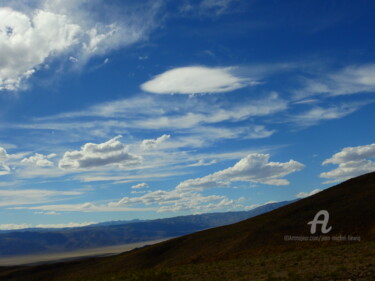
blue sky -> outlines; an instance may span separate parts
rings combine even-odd
[[[305,197],[349,178],[375,170],[375,133],[373,129],[374,112],[375,68],[374,3],[370,1],[245,1],[238,0],[156,1],[61,1],[57,0],[13,1],[0,1],[0,229],[14,229],[28,227],[75,226],[110,220],[148,219],[209,212],[247,210],[266,203]]]

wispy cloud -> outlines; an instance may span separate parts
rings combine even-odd
[[[0,224],[0,230],[15,230],[31,228],[70,228],[87,226],[92,225],[97,223],[93,222],[81,222],[83,223],[69,222],[71,223],[55,224],[39,224],[35,225],[29,224]]]
[[[300,90],[297,91],[296,97],[300,98],[317,95],[324,94],[331,96],[348,95],[363,93],[368,93],[375,92],[375,64],[367,64],[363,65],[358,65],[348,66],[335,72],[329,71],[319,74],[315,74],[315,78],[303,78],[304,87]]]
[[[38,204],[61,200],[61,199],[80,195],[84,193],[80,191],[59,191],[53,190],[31,189],[21,189],[19,190],[0,190],[0,206],[28,205]]]
[[[364,106],[374,102],[372,101],[359,102],[345,103],[323,107],[324,106],[314,106],[309,110],[289,117],[290,122],[302,127],[307,127],[319,124],[320,122],[328,120],[340,119],[355,112]]]

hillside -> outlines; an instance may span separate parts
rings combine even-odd
[[[267,213],[235,224],[202,231],[112,257],[92,259],[75,262],[26,268],[4,269],[1,274],[5,280],[106,280],[107,277],[128,274],[137,269],[179,269],[179,273],[183,268],[205,263],[206,271],[213,264],[223,264],[228,267],[223,272],[232,270],[239,262],[251,259],[251,263],[261,260],[271,262],[270,266],[274,266],[275,260],[279,263],[286,257],[285,266],[287,266],[292,254],[294,267],[298,267],[299,262],[303,262],[305,256],[315,256],[313,268],[319,270],[318,266],[323,260],[329,258],[328,263],[343,264],[347,266],[357,266],[362,261],[367,262],[364,270],[360,269],[370,276],[360,280],[372,280],[374,247],[375,233],[375,172],[349,180],[312,196]],[[331,241],[323,242],[312,241],[300,242],[283,240],[286,235],[309,237],[314,236],[319,237],[322,233],[311,234],[308,224],[320,210],[327,210],[330,215],[328,226],[332,227],[331,231],[324,236],[331,237],[346,236],[360,237],[360,241]],[[158,280],[153,277],[149,279],[145,278],[131,280]],[[201,267],[196,274],[202,273],[206,273]],[[240,261],[233,263],[224,263],[224,261]],[[357,261],[346,265],[345,261]],[[294,252],[298,253],[298,258],[294,257]],[[159,280],[172,280],[163,277]],[[296,278],[286,280],[304,280]],[[319,248],[327,249],[322,252]],[[125,278],[116,280],[130,280]]]
[[[235,223],[255,216],[276,209],[293,201],[284,201],[286,202],[271,203],[254,209],[249,211],[216,213],[183,216],[161,219],[132,222],[123,221],[102,223],[91,226],[69,229],[46,230],[44,229],[30,229],[15,231],[9,231],[0,233],[0,256],[29,255],[34,254],[63,252],[125,244],[179,236],[214,227]]]

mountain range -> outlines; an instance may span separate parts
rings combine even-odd
[[[154,220],[118,221],[106,222],[79,228],[51,229],[29,229],[13,231],[8,231],[0,233],[0,256],[29,255],[33,254],[62,252],[118,245],[180,236],[206,229],[235,223],[275,209],[293,201],[286,201],[284,202],[272,203],[247,211],[203,214],[183,216]]]

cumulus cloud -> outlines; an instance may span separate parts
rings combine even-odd
[[[296,161],[292,160],[283,163],[277,162],[269,162],[270,154],[251,153],[242,159],[233,166],[224,170],[219,171],[201,178],[191,179],[181,182],[177,187],[177,189],[184,190],[200,190],[209,188],[230,186],[230,182],[237,181],[253,182],[274,185],[288,185],[289,181],[281,178],[289,174],[300,170],[304,168],[304,165]]]
[[[319,177],[331,179],[325,183],[340,182],[359,175],[375,171],[375,162],[369,159],[375,158],[375,143],[372,144],[354,147],[348,147],[343,149],[339,152],[333,155],[331,158],[327,159],[322,163],[323,165],[332,164],[338,165],[338,168],[332,170],[328,172],[321,173]]]
[[[64,156],[59,162],[59,167],[63,169],[84,169],[97,168],[109,165],[115,165],[120,168],[123,168],[135,165],[140,163],[141,157],[128,153],[128,147],[118,140],[123,136],[118,136],[104,143],[99,144],[91,143],[87,143],[81,147],[81,150],[71,151],[65,152]]]
[[[199,66],[191,66],[187,67],[176,68],[165,72],[155,77],[151,80],[141,85],[142,90],[157,94],[196,94],[219,93],[232,91],[253,84],[257,84],[256,82],[249,79],[239,77],[233,74],[233,68],[211,68]]]
[[[18,1],[1,1],[0,18],[0,90],[17,90],[21,85],[22,81],[28,78],[35,72],[49,63],[51,59],[64,55],[67,59],[74,58],[74,62],[86,62],[91,56],[103,54],[111,50],[131,44],[140,40],[145,37],[148,31],[154,28],[153,18],[158,5],[148,3],[132,10],[124,10],[122,16],[116,15],[115,9],[110,9],[107,4],[102,2],[81,0],[74,1],[46,0],[44,1],[34,1],[31,5],[22,4]],[[94,13],[111,14],[112,21],[101,21]],[[142,10],[143,16],[136,15],[137,10]],[[121,7],[116,10],[120,14]]]
[[[109,207],[116,208],[123,206],[131,206],[136,204],[153,205],[157,205],[157,212],[167,212],[190,211],[192,210],[197,211],[206,211],[235,205],[236,201],[235,200],[231,200],[224,196],[212,195],[205,196],[199,193],[174,189],[170,191],[160,190],[153,191],[138,197],[125,197],[117,202],[112,202],[108,204]]]
[[[334,164],[339,164],[352,161],[356,161],[375,157],[375,143],[367,145],[354,147],[348,147],[343,149],[339,152],[335,154],[330,158],[324,161],[323,164],[324,165],[331,163]]]
[[[170,138],[170,135],[165,134],[155,139],[147,139],[142,141],[141,146],[144,150],[148,150],[155,149],[162,143],[166,141]]]
[[[301,192],[296,195],[296,198],[303,198],[311,196],[315,194],[316,194],[322,190],[319,189],[315,189],[310,192]]]
[[[147,188],[148,186],[148,184],[146,183],[141,183],[131,186],[132,189],[134,189]]]
[[[40,153],[34,153],[36,154],[27,158],[22,159],[21,162],[22,163],[35,165],[39,167],[50,167],[54,165],[54,164],[52,161],[48,160],[57,156],[57,155],[53,153],[48,155],[38,154]]]

